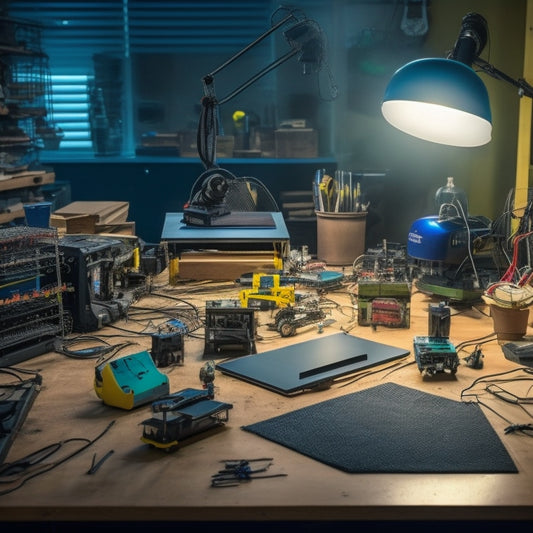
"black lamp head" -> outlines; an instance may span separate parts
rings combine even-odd
[[[324,59],[325,51],[324,37],[318,25],[312,20],[306,19],[300,21],[284,32],[285,38],[292,49],[299,51],[298,59],[303,65],[304,74],[311,72],[320,70]]]
[[[487,42],[488,28],[487,23],[484,17],[477,13],[468,13],[463,17],[460,32],[451,54],[450,58],[465,64],[471,66],[476,58],[480,56]]]

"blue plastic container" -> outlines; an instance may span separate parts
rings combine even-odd
[[[50,228],[50,222],[51,210],[52,202],[37,202],[39,203],[24,204],[24,208],[26,223],[29,226],[35,227]]]

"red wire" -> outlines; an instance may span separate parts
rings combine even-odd
[[[502,277],[500,281],[511,282],[514,274],[516,270],[516,266],[518,261],[518,245],[521,240],[533,234],[533,231],[527,233],[519,235],[514,238],[513,247],[513,258],[511,263],[509,267],[505,273]]]

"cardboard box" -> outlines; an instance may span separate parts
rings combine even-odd
[[[99,234],[127,235],[134,236],[136,235],[136,227],[134,221],[129,221],[125,222],[111,224],[95,224],[95,232]]]
[[[316,130],[307,128],[286,128],[275,130],[275,136],[276,158],[311,158],[318,157],[318,133]]]
[[[55,211],[50,218],[50,222],[51,226],[57,228],[59,234],[100,234],[105,233],[114,234],[135,235],[135,222],[131,222],[127,221],[129,210],[129,202],[111,201],[77,201],[69,204]]]
[[[255,271],[278,270],[281,261],[275,252],[233,252],[229,251],[219,252],[183,252],[176,262],[177,272],[170,268],[170,285],[177,281],[173,278],[200,280],[235,280],[246,273]]]
[[[57,228],[59,234],[91,234],[95,233],[95,228],[98,217],[95,215],[79,215],[63,216],[52,214],[50,218],[50,222],[51,226]]]
[[[129,209],[129,202],[123,201],[75,201],[53,212],[54,217],[63,217],[67,218],[79,215],[91,215],[96,217],[96,222],[102,224],[117,223],[126,222],[128,217]]]

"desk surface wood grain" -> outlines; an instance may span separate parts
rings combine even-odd
[[[483,369],[469,368],[463,360],[475,350],[475,342],[493,334],[493,325],[486,304],[452,308],[450,339],[456,346],[467,344],[458,353],[462,363],[455,375],[424,376],[417,370],[412,349],[413,336],[428,334],[428,305],[439,301],[412,289],[410,328],[369,327],[357,325],[357,310],[351,295],[355,288],[349,285],[323,296],[332,302],[330,318],[335,321],[320,333],[316,325],[301,327],[293,337],[283,338],[266,326],[272,320],[271,311],[257,311],[258,328],[257,353],[341,331],[367,339],[405,348],[411,353],[397,364],[383,365],[371,373],[339,380],[328,388],[288,397],[218,372],[214,381],[216,399],[234,404],[226,426],[200,438],[194,437],[171,454],[150,447],[141,441],[142,421],[150,416],[150,404],[128,411],[104,405],[94,392],[95,359],[71,358],[54,351],[21,363],[18,367],[38,371],[43,377],[42,388],[10,450],[6,462],[12,462],[49,445],[72,439],[95,439],[113,421],[113,426],[93,445],[49,471],[28,480],[20,489],[0,496],[0,516],[4,520],[72,520],[76,521],[155,520],[180,521],[250,520],[533,520],[533,440],[520,434],[503,434],[508,424],[500,415],[517,422],[529,422],[527,415],[518,415],[515,406],[487,401],[496,410],[482,408],[520,471],[516,474],[347,474],[245,431],[240,427],[280,414],[389,381],[459,401],[462,392],[480,377],[515,369],[520,366],[507,360],[497,339],[480,344],[483,355]],[[128,332],[146,333],[147,329],[140,310],[145,308],[185,310],[196,307],[202,315],[206,300],[238,297],[239,285],[231,283],[185,283],[169,286],[164,272],[154,282],[151,293],[136,302],[125,319],[95,333],[111,344],[127,341],[134,343],[119,352],[118,357],[151,349],[151,336]],[[223,489],[211,487],[211,476],[219,470],[223,459],[273,457],[270,473],[283,473],[287,476],[269,479],[258,479]],[[169,377],[171,391],[200,386],[199,370],[205,364],[203,331],[200,327],[185,338],[184,364],[160,369]],[[87,474],[93,461],[103,458],[111,449],[113,453],[94,474]]]

